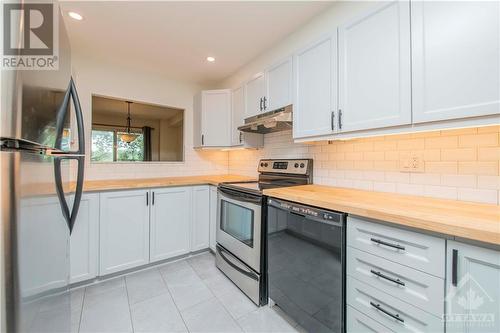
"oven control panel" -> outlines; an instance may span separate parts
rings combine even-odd
[[[268,159],[264,159],[259,161],[258,172],[267,172],[289,174],[300,174],[305,175],[311,172],[312,166],[312,160],[308,159],[284,159],[280,160]]]

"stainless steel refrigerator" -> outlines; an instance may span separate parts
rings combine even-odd
[[[4,292],[5,297],[2,307],[7,332],[70,332],[77,318],[71,308],[72,302],[69,290],[70,262],[70,235],[77,217],[83,186],[85,144],[82,112],[74,82],[71,76],[71,50],[62,15],[58,9],[59,23],[59,70],[2,70],[1,90],[1,213]],[[23,30],[18,35],[23,37]]]

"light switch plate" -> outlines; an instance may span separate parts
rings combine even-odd
[[[399,163],[399,168],[401,172],[423,173],[425,170],[423,156],[423,152],[409,151],[407,152],[400,152]]]

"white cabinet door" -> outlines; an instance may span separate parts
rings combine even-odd
[[[343,132],[411,124],[411,86],[410,77],[411,73],[410,42],[410,6],[408,1],[394,1],[383,5],[358,17],[339,27],[338,31],[339,53],[339,114],[337,124]]]
[[[266,92],[266,88],[265,73],[260,73],[256,75],[245,84],[245,97],[246,113],[246,117],[253,116],[265,111],[264,108],[264,99]]]
[[[230,146],[231,141],[230,134],[230,127],[231,117],[230,113],[231,109],[231,91],[226,89],[222,90],[218,90],[202,91],[202,146],[223,147]]]
[[[209,243],[210,249],[212,249],[215,253],[216,247],[216,230],[218,221],[217,220],[217,211],[218,207],[217,192],[217,187],[215,186],[210,186],[210,226]]]
[[[245,112],[245,90],[243,86],[232,91],[232,95],[231,118],[231,146],[243,145],[243,133],[236,128],[244,124]]]
[[[192,188],[192,213],[193,211],[191,227],[191,251],[196,251],[209,248],[210,218],[210,207],[209,190],[208,186],[196,186]]]
[[[150,197],[149,190],[132,190],[128,191],[105,192],[100,194],[100,275],[104,275],[143,265],[149,263],[149,209]]]
[[[413,122],[415,123],[489,115],[500,113],[500,1],[413,1],[411,5],[412,27],[412,78]]]
[[[153,262],[185,254],[189,252],[191,209],[191,191],[190,187],[173,187],[175,188],[155,189],[151,189],[152,200],[151,204],[150,243],[150,261]]]
[[[99,194],[95,193],[93,194],[84,194],[81,201],[77,218],[74,225],[72,233],[70,237],[70,282],[75,283],[95,278],[98,272],[99,234]]]
[[[292,57],[290,57],[280,62],[267,69],[266,74],[267,97],[265,105],[266,112],[267,111],[275,110],[286,106],[292,104],[292,82],[293,76]]]
[[[294,89],[293,134],[294,138],[301,138],[332,134],[334,130],[333,114],[337,109],[337,35],[335,34],[320,40],[296,53],[293,60],[294,66]]]
[[[59,199],[55,196],[21,199],[17,229],[18,245],[18,266],[20,279],[19,284],[20,292],[23,297],[27,297],[51,290],[52,291],[67,286],[69,275],[69,230],[66,222],[62,215]]]
[[[447,241],[447,266],[446,319],[446,332],[500,332],[500,252],[454,241]]]

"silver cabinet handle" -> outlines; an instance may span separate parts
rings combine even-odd
[[[405,251],[405,247],[402,246],[398,244],[394,244],[383,241],[379,239],[373,238],[370,239],[370,240],[375,243],[386,246],[394,248],[400,250]]]
[[[343,110],[339,109],[338,121],[338,125],[339,129],[342,129],[342,111]]]
[[[405,283],[400,280],[399,279],[390,277],[380,272],[381,271],[370,270],[370,272],[374,275],[387,280],[391,282],[395,283],[402,286],[405,286]]]
[[[404,319],[400,318],[399,314],[394,314],[384,309],[379,305],[381,304],[377,304],[371,301],[370,300],[370,305],[379,311],[387,315],[392,318],[404,323]]]
[[[264,110],[263,109],[263,100],[261,96],[260,101],[260,111]]]
[[[334,124],[335,126],[335,113],[333,110],[331,113],[331,129],[333,132],[335,128]]]

